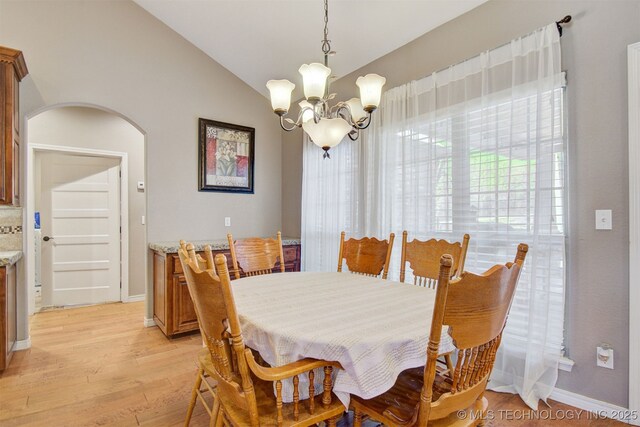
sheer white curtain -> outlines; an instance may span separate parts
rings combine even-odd
[[[301,259],[303,271],[336,271],[338,259],[340,232],[345,231],[351,235],[360,233],[362,212],[360,199],[361,177],[359,173],[361,141],[344,142],[330,150],[331,159],[322,159],[322,149],[312,143],[305,134],[303,141],[303,179],[301,232],[302,248]]]
[[[303,185],[303,245],[307,269],[334,269],[336,260],[328,268],[319,258],[333,247],[324,246],[330,239],[335,247],[340,229],[347,228],[357,234],[383,236],[408,230],[410,238],[442,238],[459,241],[465,232],[472,235],[465,269],[481,273],[495,264],[512,260],[519,242],[528,243],[530,247],[490,385],[494,390],[518,392],[531,407],[549,396],[557,379],[557,369],[562,350],[564,313],[565,219],[565,151],[563,101],[564,78],[560,66],[560,43],[555,23],[533,33],[428,77],[390,90],[385,93],[370,129],[364,132],[359,146],[344,143],[339,146],[358,159],[346,161],[336,152],[331,160],[335,165],[307,171],[306,166],[322,156],[305,149],[305,181]],[[336,195],[330,200],[339,204],[315,205],[309,212],[307,196],[319,191],[358,194],[351,199]],[[343,214],[326,220],[328,227],[322,243],[316,235],[324,233],[317,218],[333,215],[332,210]],[[397,243],[390,272],[391,278],[397,278],[400,251]],[[343,173],[356,188],[348,189],[333,181]],[[316,187],[322,184],[326,189],[313,188],[307,177],[307,172],[315,172]],[[318,264],[309,264],[310,256]],[[350,222],[340,223],[347,216]]]

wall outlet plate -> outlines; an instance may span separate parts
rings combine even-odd
[[[614,360],[613,349],[608,346],[597,346],[597,356],[596,360],[597,366],[606,368],[610,369],[614,369]]]

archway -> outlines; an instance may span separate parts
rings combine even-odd
[[[122,182],[127,181],[121,192],[123,201],[121,246],[122,264],[122,285],[121,302],[144,300],[147,278],[146,193],[144,186],[146,179],[146,134],[135,122],[120,113],[101,106],[81,103],[66,103],[44,107],[27,115],[25,123],[25,159],[23,192],[25,203],[24,220],[25,240],[25,287],[18,313],[18,335],[23,348],[28,346],[28,314],[33,314],[35,307],[35,245],[34,216],[38,189],[36,171],[36,159],[39,153],[52,152],[114,158],[120,161],[122,173]]]

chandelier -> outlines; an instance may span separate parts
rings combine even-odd
[[[301,127],[309,136],[314,143],[325,151],[322,158],[329,158],[329,149],[337,145],[348,135],[351,140],[357,140],[360,131],[368,127],[371,121],[371,113],[379,106],[382,88],[387,79],[376,74],[369,74],[359,77],[356,82],[360,92],[360,98],[353,98],[345,102],[338,102],[331,107],[328,102],[335,98],[335,93],[329,93],[329,81],[331,74],[331,70],[328,66],[328,56],[333,54],[328,37],[328,0],[324,0],[324,37],[322,41],[322,50],[324,54],[324,65],[319,63],[304,64],[298,69],[303,79],[303,87],[305,99],[299,103],[300,109],[296,121],[284,116],[289,112],[291,101],[291,95],[295,85],[287,80],[269,80],[266,85],[270,92],[271,103],[274,113],[280,117],[280,126],[287,132]]]

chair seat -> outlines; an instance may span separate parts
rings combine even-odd
[[[294,407],[293,403],[283,403],[282,409],[283,419],[282,427],[300,427],[313,425],[329,418],[341,415],[346,410],[340,401],[333,393],[331,403],[328,409],[323,408],[322,395],[315,396],[315,415],[309,414],[309,400],[301,400],[299,404],[299,419],[295,422],[293,415]],[[277,412],[276,397],[274,393],[273,382],[261,380],[252,374],[252,379],[255,391],[260,423],[261,426],[277,426]],[[224,395],[218,390],[218,397],[224,406],[225,416],[236,426],[248,426],[252,424],[247,410],[236,405],[233,401],[225,399]],[[199,356],[205,367],[208,363],[213,370],[210,353],[205,348],[206,354],[202,353]]]
[[[423,381],[424,367],[404,370],[399,376],[394,386],[386,392],[373,398],[366,400],[352,394],[352,405],[366,408],[365,412],[374,420],[383,421],[376,417],[392,419],[395,425],[402,426],[415,426],[418,421],[414,418],[417,413],[416,407],[419,403]],[[457,412],[448,417],[436,420],[430,420],[429,425],[439,426],[444,425],[474,425],[474,414],[480,413],[476,404],[467,409],[466,417],[458,416]],[[433,402],[437,401],[441,395],[451,391],[451,380],[449,376],[437,374],[433,386]],[[486,399],[483,407],[486,411]]]

